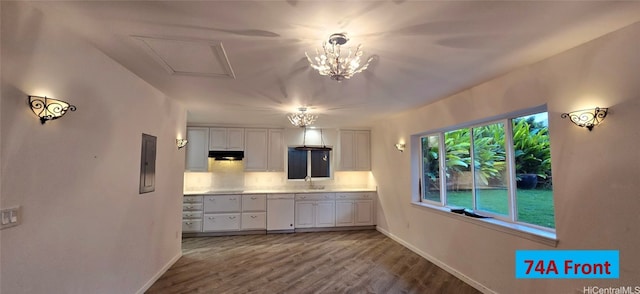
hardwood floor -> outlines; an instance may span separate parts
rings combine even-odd
[[[212,237],[189,238],[183,239],[183,256],[145,293],[325,293],[481,293],[475,289],[384,235],[374,230],[351,231]]]

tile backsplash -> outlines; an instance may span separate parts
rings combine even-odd
[[[227,190],[259,190],[263,189],[274,190],[281,190],[301,188],[307,187],[310,183],[302,181],[288,181],[285,172],[244,172],[244,166],[242,161],[215,161],[211,160],[209,163],[209,172],[184,172],[184,191],[204,191]],[[328,189],[333,188],[357,189],[362,188],[373,189],[376,185],[375,180],[370,171],[335,171],[332,179],[324,180],[314,180],[312,184],[322,186]]]

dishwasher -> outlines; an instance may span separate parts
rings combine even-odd
[[[268,233],[286,233],[294,231],[294,194],[267,194],[267,229]]]

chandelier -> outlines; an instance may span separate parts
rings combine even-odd
[[[305,51],[305,54],[312,68],[316,69],[320,75],[328,75],[330,78],[339,82],[346,79],[350,79],[354,74],[365,71],[374,57],[369,57],[365,63],[361,65],[360,57],[364,54],[361,49],[362,45],[358,45],[354,53],[350,47],[343,50],[341,46],[347,43],[348,39],[345,33],[337,33],[331,35],[328,41],[322,44],[324,53],[322,55],[316,48],[316,55],[313,60]]]
[[[317,118],[317,115],[313,115],[308,113],[306,113],[307,109],[306,107],[300,107],[299,109],[298,107],[299,113],[293,113],[288,115],[289,120],[294,126],[301,127],[305,127],[314,123]]]

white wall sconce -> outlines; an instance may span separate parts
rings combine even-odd
[[[563,118],[569,118],[571,122],[580,127],[584,127],[591,131],[596,126],[600,124],[604,119],[607,116],[608,108],[602,108],[596,107],[593,109],[587,109],[575,111],[567,113],[562,113],[561,116]]]
[[[40,118],[41,124],[43,124],[47,121],[57,119],[65,115],[67,111],[76,111],[76,106],[70,104],[64,101],[51,98],[36,96],[28,96],[29,100],[29,105],[32,111]]]
[[[398,143],[394,145],[396,146],[395,147],[398,151],[403,152],[405,150],[405,146],[407,146],[403,143]]]
[[[188,141],[187,139],[176,139],[176,143],[178,150],[183,148],[187,145]]]

